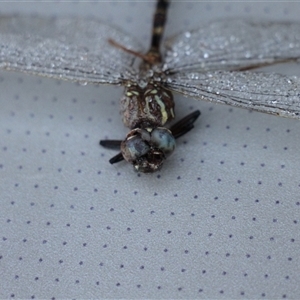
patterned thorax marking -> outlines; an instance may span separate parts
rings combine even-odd
[[[173,96],[171,92],[152,82],[149,82],[145,88],[142,88],[136,84],[130,84],[125,90],[124,95],[121,99],[121,112],[124,124],[131,129],[139,127],[140,128],[163,126],[166,123],[174,118],[174,105]]]

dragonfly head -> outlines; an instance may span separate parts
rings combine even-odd
[[[154,128],[144,128],[146,129],[138,128],[134,129],[129,132],[125,140],[121,144],[121,151],[124,159],[133,165],[135,170],[139,172],[148,173],[152,173],[158,170],[162,167],[164,160],[174,151],[175,147],[175,139],[169,129],[162,127],[156,127]]]

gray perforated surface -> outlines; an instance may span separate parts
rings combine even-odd
[[[108,161],[116,152],[98,147],[98,140],[108,138],[122,139],[127,131],[120,120],[118,100],[122,93],[122,88],[107,86],[81,86],[70,83],[9,72],[0,72],[0,204],[0,298],[44,299],[79,298],[257,298],[266,299],[283,298],[296,299],[300,298],[299,279],[300,166],[299,157],[299,121],[176,97],[176,110],[178,119],[198,108],[202,114],[193,131],[179,140],[175,153],[169,158],[160,172],[152,175],[137,174],[124,162],[111,166]],[[19,12],[64,15],[94,15],[108,23],[117,24],[148,45],[154,2],[109,2],[63,3],[1,3],[0,13]],[[186,2],[172,2],[166,36],[196,26],[198,22],[232,16],[279,20],[297,20],[300,12],[300,4],[293,2]],[[300,75],[299,65],[266,67],[267,72],[274,71],[291,75]]]

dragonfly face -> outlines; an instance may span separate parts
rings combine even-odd
[[[154,172],[158,170],[162,167],[164,160],[174,151],[175,147],[175,139],[172,134],[171,131],[166,128],[160,127],[153,128],[149,127],[144,129],[138,128],[134,129],[130,131],[126,138],[121,144],[121,152],[125,160],[133,165],[135,170],[139,172],[150,173]]]

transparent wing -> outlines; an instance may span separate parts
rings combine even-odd
[[[107,39],[111,39],[130,49],[137,51],[141,51],[141,46],[136,40],[117,29],[101,22],[95,19],[71,18],[29,17],[13,16],[0,16],[0,68],[9,70],[13,70],[78,82],[120,84],[126,78],[131,78],[133,75],[131,70],[131,66],[133,62],[133,56],[109,44]]]
[[[209,101],[253,110],[276,115],[300,119],[300,78],[296,77],[288,77],[283,75],[260,73],[247,71],[243,72],[231,71],[210,71],[212,72],[196,73],[175,74],[169,77],[166,83],[166,87],[173,91],[178,92],[186,96]]]
[[[164,70],[171,72],[175,72],[191,70],[197,71],[208,70],[238,70],[269,64],[276,62],[298,59],[300,56],[300,23],[292,22],[258,22],[247,20],[223,20],[205,24],[200,28],[196,30],[182,33],[166,41],[166,52]]]

